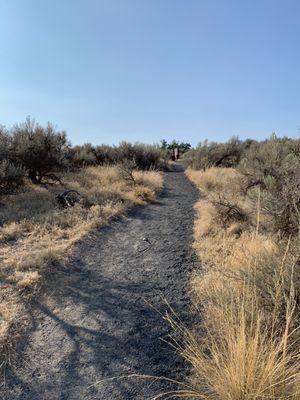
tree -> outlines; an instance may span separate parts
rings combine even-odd
[[[174,140],[172,142],[168,144],[167,148],[170,150],[172,150],[179,147],[179,145],[178,141]]]
[[[159,142],[161,143],[160,147],[162,150],[166,150],[168,145],[167,141],[164,139],[163,139]]]
[[[186,142],[181,142],[179,145],[179,147],[182,153],[184,153],[190,150],[191,148],[191,144],[187,142],[185,143]]]

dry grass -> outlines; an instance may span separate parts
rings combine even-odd
[[[181,396],[179,391],[177,397],[186,397],[192,399],[222,400],[226,399],[235,400],[293,399],[298,400],[300,395],[300,374],[299,369],[300,353],[297,344],[293,341],[290,326],[290,319],[285,321],[283,333],[273,337],[269,334],[264,322],[264,317],[254,305],[253,312],[250,322],[243,303],[238,310],[229,308],[224,310],[222,330],[212,332],[208,329],[205,337],[200,339],[198,335],[184,328],[172,317],[168,318],[174,330],[184,338],[182,342],[173,341],[174,346],[189,363],[193,368],[193,374],[187,395]],[[292,317],[292,310],[288,315]]]
[[[116,167],[89,167],[76,173],[69,173],[63,177],[63,184],[46,187],[33,185],[28,182],[24,191],[18,194],[7,196],[1,199],[0,214],[1,227],[0,232],[0,251],[2,290],[0,312],[0,347],[3,353],[7,351],[7,340],[12,331],[15,324],[24,312],[24,302],[28,296],[23,294],[31,293],[40,286],[46,269],[65,259],[74,244],[92,229],[108,223],[111,218],[122,215],[131,207],[136,204],[143,204],[154,199],[162,187],[163,179],[161,173],[151,172],[134,172],[136,184],[125,181]],[[87,201],[81,205],[78,204],[71,208],[65,209],[59,208],[55,198],[56,194],[66,189],[74,189],[79,191]]]
[[[194,276],[192,281],[195,301],[202,309],[203,324],[201,330],[205,332],[204,338],[173,323],[175,329],[182,329],[183,342],[179,347],[180,351],[193,367],[194,372],[192,382],[194,392],[189,398],[224,400],[300,399],[299,335],[298,328],[299,321],[296,301],[299,296],[299,244],[296,240],[280,243],[267,231],[264,216],[260,211],[259,202],[256,210],[240,189],[240,176],[234,169],[211,168],[204,171],[187,170],[187,175],[199,188],[203,195],[196,206],[197,214],[194,231],[195,247],[201,259],[203,269],[200,275]],[[237,207],[238,212],[232,212],[228,204]]]
[[[240,177],[238,173],[235,169],[229,168],[219,168],[213,167],[203,171],[198,171],[188,168],[186,173],[190,180],[194,182],[201,190],[207,194],[211,193],[213,191],[222,190],[228,188],[232,191],[239,190],[239,183]]]

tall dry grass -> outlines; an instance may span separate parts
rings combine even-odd
[[[2,288],[0,306],[0,348],[3,353],[7,353],[10,342],[9,338],[17,334],[15,327],[22,324],[26,316],[25,304],[28,297],[43,283],[44,271],[51,268],[55,274],[55,263],[66,259],[74,244],[85,236],[91,229],[107,224],[111,218],[122,215],[131,207],[136,204],[143,204],[154,199],[162,187],[163,181],[162,174],[155,172],[134,172],[135,183],[126,181],[117,167],[88,167],[77,172],[65,174],[62,178],[63,183],[46,187],[27,182],[25,189],[17,194],[1,197],[0,214],[0,251]],[[85,202],[66,209],[59,208],[54,195],[68,189],[73,189],[78,191],[85,197]]]
[[[190,363],[193,368],[191,383],[194,392],[185,397],[193,398],[225,400],[300,399],[299,330],[298,301],[300,288],[299,261],[299,244],[296,238],[281,242],[267,231],[263,213],[258,202],[256,207],[248,200],[241,189],[239,173],[234,169],[212,168],[203,171],[188,170],[187,175],[199,188],[202,194],[201,198],[196,206],[197,214],[194,231],[195,247],[202,262],[202,272],[194,276],[192,282],[195,301],[201,309],[202,323],[193,331],[185,329],[173,321],[174,329],[181,330],[182,343],[175,342],[175,346]],[[232,213],[231,204],[235,207]]]

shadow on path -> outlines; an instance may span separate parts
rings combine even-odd
[[[163,381],[151,382],[139,379],[122,379],[103,381],[108,378],[135,373],[183,379],[186,369],[183,362],[164,341],[168,334],[169,327],[165,324],[160,314],[164,314],[166,308],[163,299],[167,300],[188,324],[189,318],[188,310],[189,304],[187,289],[189,273],[196,265],[196,257],[190,247],[194,214],[193,205],[198,196],[197,190],[186,178],[180,166],[165,175],[165,188],[158,201],[147,206],[134,209],[124,218],[103,229],[93,232],[78,245],[68,265],[49,274],[47,294],[32,305],[32,329],[19,348],[21,356],[12,370],[8,371],[6,378],[6,387],[1,390],[2,398],[23,400],[60,399],[148,399],[167,388]]]

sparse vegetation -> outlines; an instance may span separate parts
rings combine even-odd
[[[273,137],[262,142],[234,138],[223,144],[205,142],[192,151],[188,143],[162,141],[161,146],[153,146],[123,142],[118,146],[88,144],[72,147],[65,133],[58,131],[50,123],[44,128],[29,118],[24,123],[17,125],[9,131],[2,127],[0,131],[0,245],[2,289],[0,307],[0,345],[3,361],[7,358],[11,341],[26,324],[26,301],[41,287],[45,273],[67,258],[74,244],[94,228],[106,224],[113,218],[123,214],[132,206],[154,200],[162,185],[162,176],[158,171],[166,167],[168,158],[178,149],[184,154],[190,165],[186,175],[201,189],[202,197],[196,206],[197,216],[194,231],[195,247],[201,259],[203,268],[200,275],[193,276],[192,282],[194,299],[201,311],[202,322],[197,322],[195,330],[187,330],[172,316],[168,319],[175,330],[181,333],[182,343],[175,334],[174,344],[193,367],[192,383],[176,394],[191,398],[225,400],[299,399],[300,388],[299,313],[300,285],[300,140]]]
[[[299,206],[300,202],[299,177],[300,154],[299,150],[300,140],[278,139],[275,135],[270,139],[260,143],[235,141],[220,145],[207,143],[189,154],[191,167],[186,174],[201,189],[202,197],[196,206],[198,215],[195,225],[195,247],[203,264],[203,272],[193,278],[194,297],[201,308],[204,320],[200,334],[185,330],[181,352],[193,367],[193,398],[245,400],[262,399],[299,399],[300,379],[299,327],[300,261],[299,231],[300,221]],[[232,165],[237,168],[224,168]]]
[[[24,124],[16,125],[10,133],[2,129],[0,133],[0,192],[1,196],[0,213],[0,249],[2,286],[0,308],[0,346],[2,357],[1,364],[5,359],[11,342],[21,327],[26,325],[26,301],[41,286],[46,271],[50,268],[55,274],[55,264],[64,261],[75,243],[86,235],[91,229],[108,223],[112,218],[122,215],[132,206],[154,200],[157,194],[162,188],[163,175],[153,169],[164,167],[160,162],[162,153],[153,146],[122,144],[117,148],[106,146],[93,147],[88,145],[72,148],[68,142],[65,133],[56,131],[50,123],[45,129],[28,118]],[[65,203],[59,202],[57,195],[68,189],[80,194],[80,201]],[[130,166],[130,180],[124,176],[124,167],[119,167],[121,161]],[[90,155],[94,154],[93,163]]]

